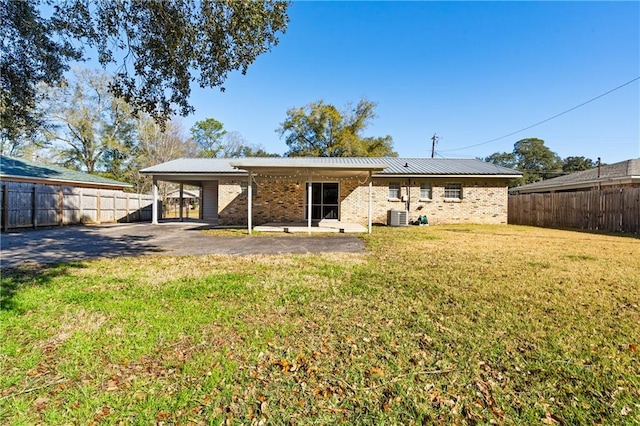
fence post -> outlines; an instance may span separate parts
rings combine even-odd
[[[101,190],[97,188],[96,192],[97,208],[97,212],[96,223],[99,224],[101,223]]]
[[[32,189],[32,224],[34,229],[37,229],[38,224],[37,221],[37,186],[35,183]]]
[[[84,215],[83,196],[83,188],[79,188],[79,222],[81,225],[84,221]]]
[[[64,215],[63,206],[63,193],[62,189],[59,189],[58,192],[59,199],[58,202],[58,218],[60,226],[63,226],[63,213]]]
[[[6,183],[3,185],[3,189],[2,216],[2,231],[5,232],[8,230],[9,217],[8,204],[9,206],[8,199],[8,186]]]
[[[130,200],[129,193],[126,193],[126,208],[125,215],[126,213],[125,219],[126,223],[129,223],[130,221],[130,216],[129,218],[130,212]]]

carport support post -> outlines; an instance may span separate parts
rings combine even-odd
[[[372,171],[369,171],[369,184],[368,205],[368,233],[371,234],[372,232]]]
[[[307,213],[308,219],[308,232],[309,236],[311,234],[312,218],[312,176],[309,176],[307,192],[307,199],[308,209]]]
[[[247,195],[248,201],[248,234],[251,235],[252,233],[252,172],[250,171],[249,170],[248,175]]]
[[[181,183],[180,182],[179,191],[180,204],[179,217],[181,222],[183,222],[184,221],[183,216],[183,196],[184,198],[183,184]]]
[[[152,224],[157,225],[158,223],[158,189],[157,180],[154,176],[153,180],[152,191],[153,196],[152,213]]]

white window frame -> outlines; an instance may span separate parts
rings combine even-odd
[[[399,200],[401,197],[401,186],[400,182],[389,182],[388,187],[388,198],[394,200]]]
[[[463,194],[463,188],[462,183],[456,182],[449,182],[451,183],[446,183],[444,187],[444,191],[443,195],[445,199],[462,200]]]
[[[422,200],[431,200],[433,192],[431,191],[433,190],[432,186],[430,182],[421,182],[420,185],[420,195],[419,199]],[[424,192],[428,190],[428,195]]]

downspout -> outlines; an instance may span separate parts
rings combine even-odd
[[[407,187],[407,195],[406,210],[408,213],[406,214],[409,214],[410,210],[411,196],[411,180],[409,177]]]

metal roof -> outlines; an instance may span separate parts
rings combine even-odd
[[[193,173],[204,173],[208,174],[215,173],[238,173],[238,170],[229,165],[232,159],[206,158],[180,158],[140,170],[140,173],[147,174]]]
[[[592,169],[572,173],[554,178],[516,187],[510,189],[510,192],[542,192],[569,189],[587,188],[599,183],[604,184],[613,184],[635,180],[640,180],[640,159],[632,159],[608,165],[602,165],[599,173],[597,167]]]
[[[386,159],[382,158],[366,158],[344,157],[281,157],[279,158],[240,158],[231,160],[231,165],[238,168],[267,167],[314,168],[343,168],[366,169],[382,169],[387,167]]]
[[[303,168],[368,169],[378,170],[375,175],[380,176],[388,175],[393,176],[401,175],[408,176],[456,176],[465,175],[474,176],[481,175],[488,176],[517,177],[522,176],[520,172],[474,159],[424,158],[374,157],[301,157],[257,158],[222,159],[202,159],[184,158],[164,163],[141,170],[141,173],[154,174],[202,173],[211,174],[244,173],[244,168]]]
[[[33,162],[25,159],[4,156],[0,156],[0,178],[17,178],[23,180],[40,180],[63,183],[76,184],[81,184],[99,187],[119,187],[117,188],[131,187],[132,185],[103,177],[82,172],[72,170],[57,166]]]
[[[405,158],[396,157],[392,158],[385,158],[388,167],[378,174],[383,175],[435,175],[439,176],[454,175],[504,175],[515,178],[521,176],[521,172],[507,168],[484,162],[480,160],[474,159],[436,158]]]

